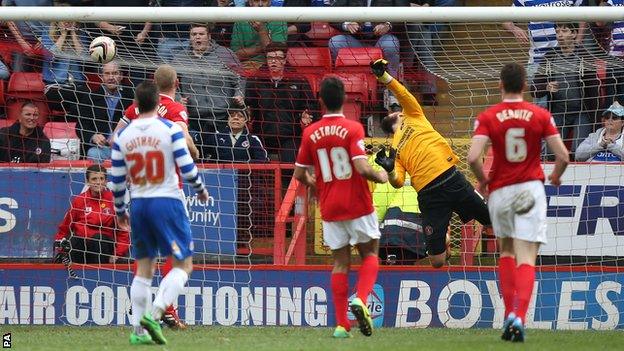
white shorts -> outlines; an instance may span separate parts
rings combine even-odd
[[[541,181],[531,181],[502,187],[489,194],[488,206],[494,232],[497,238],[502,238],[509,237],[526,241],[533,242],[547,243],[547,225],[546,221],[547,207],[544,185]],[[515,213],[511,210],[510,205],[517,194],[525,190],[530,192],[535,197],[535,204],[531,210],[524,214],[520,215]]]
[[[323,221],[323,236],[325,244],[332,250],[336,250],[344,247],[348,245],[355,246],[356,244],[368,242],[373,239],[379,239],[381,235],[379,229],[377,216],[375,210],[370,214],[350,220],[338,221]]]

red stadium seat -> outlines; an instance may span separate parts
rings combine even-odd
[[[0,80],[0,105],[4,106],[6,104],[5,95],[5,82],[4,80]]]
[[[0,119],[0,128],[4,128],[9,126],[13,124],[13,121],[12,121],[5,119]]]
[[[101,78],[99,74],[95,73],[85,73],[87,84],[91,92],[97,90],[101,83]]]
[[[312,42],[316,46],[323,47],[327,47],[330,38],[341,33],[326,22],[311,22],[311,29],[305,34]]]
[[[76,122],[47,122],[44,127],[44,134],[50,139],[78,139],[76,132]]]
[[[382,49],[374,47],[366,47],[360,48],[354,47],[352,48],[343,48],[338,51],[335,66],[335,72],[342,73],[360,73],[365,75],[368,82],[370,101],[376,102],[377,98],[377,81],[370,71],[370,62],[371,62],[383,57]]]
[[[287,61],[291,67],[294,67],[298,73],[306,74],[309,73],[316,73],[321,75],[330,73],[332,69],[330,52],[328,48],[289,48],[287,54]]]
[[[331,74],[326,76],[323,78],[330,76],[337,76],[343,81],[347,98],[343,110],[346,118],[359,121],[363,114],[363,108],[368,100],[368,83],[364,74]]]
[[[14,98],[45,100],[44,93],[45,86],[43,82],[41,73],[23,72],[14,72],[10,77],[7,90],[7,97]]]

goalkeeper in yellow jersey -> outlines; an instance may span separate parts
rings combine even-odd
[[[379,82],[384,83],[397,99],[402,108],[402,112],[395,112],[385,117],[382,122],[384,132],[393,136],[392,147],[387,154],[384,147],[377,153],[375,161],[389,173],[389,181],[396,189],[401,187],[406,183],[405,174],[409,172],[411,184],[418,194],[418,199],[423,221],[423,230],[426,235],[427,252],[432,266],[436,268],[442,267],[446,260],[446,235],[452,213],[457,213],[464,222],[475,219],[484,225],[490,225],[490,219],[486,203],[483,198],[473,187],[456,167],[458,159],[447,142],[433,127],[425,116],[423,110],[415,97],[399,82],[386,71],[387,61],[380,59],[370,65]]]

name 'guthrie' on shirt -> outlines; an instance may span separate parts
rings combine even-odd
[[[497,119],[501,122],[511,119],[516,119],[526,121],[530,121],[533,115],[533,111],[522,109],[514,110],[510,109],[506,109],[496,114]]]
[[[132,151],[136,148],[143,146],[147,146],[149,147],[156,148],[159,146],[160,140],[157,138],[150,136],[142,136],[131,139],[129,142],[128,141],[125,145],[128,152]]]
[[[349,131],[345,128],[341,126],[337,126],[333,125],[334,126],[324,126],[320,127],[310,134],[310,138],[312,142],[317,143],[322,137],[335,135],[343,139],[345,139]]]

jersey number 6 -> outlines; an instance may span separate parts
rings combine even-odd
[[[129,168],[130,176],[133,184],[139,185],[143,185],[147,182],[154,184],[161,184],[164,180],[164,154],[160,151],[147,151],[144,156],[140,153],[130,153],[126,155],[126,161],[133,163]]]
[[[526,142],[524,138],[525,134],[525,128],[511,128],[506,131],[505,136],[505,149],[506,157],[509,162],[516,163],[522,162],[526,159],[527,155],[527,146]]]

